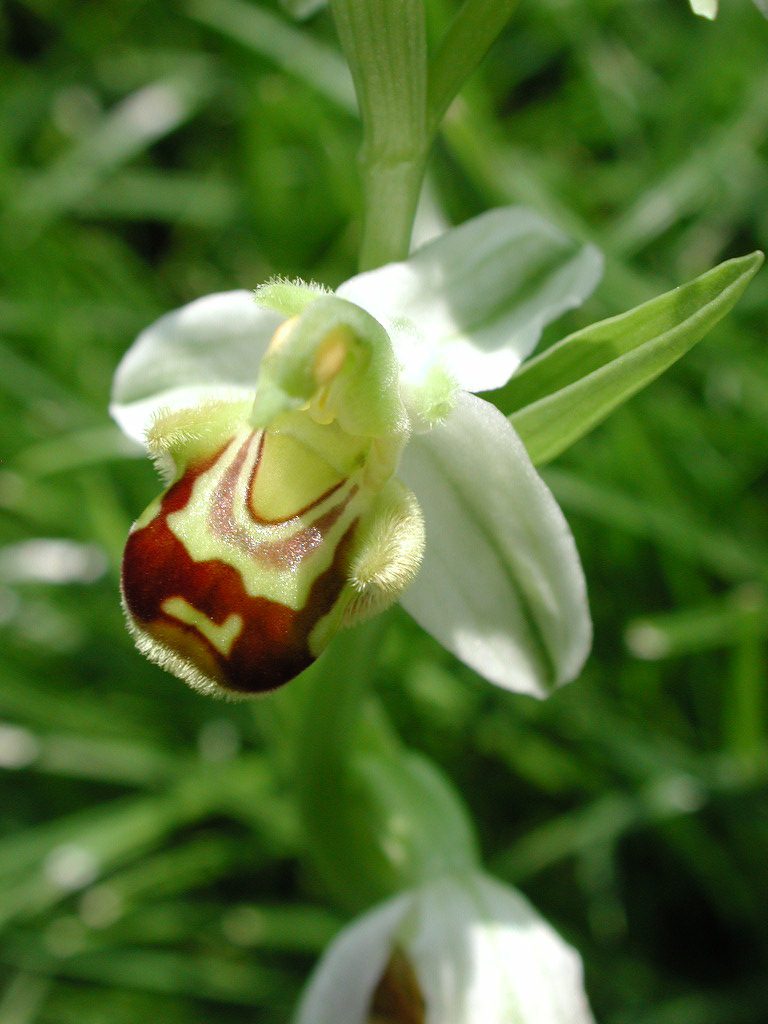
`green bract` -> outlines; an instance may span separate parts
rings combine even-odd
[[[308,986],[296,1018],[296,1024],[367,1024],[389,1006],[398,1005],[401,1015],[398,1019],[440,1024],[594,1024],[584,991],[580,958],[536,912],[519,893],[476,871],[461,875],[440,877],[374,908],[343,931],[323,956]]]
[[[508,412],[534,463],[539,465],[554,458],[607,417],[614,409],[655,379],[695,345],[731,310],[763,263],[763,254],[758,252],[728,260],[696,278],[629,311],[587,327],[553,345],[542,354],[528,361],[499,395],[499,404]]]
[[[577,675],[589,649],[591,635],[583,575],[567,523],[505,416],[470,392],[502,387],[533,348],[546,324],[589,294],[600,275],[601,259],[591,246],[577,246],[531,211],[507,207],[483,215],[418,250],[409,260],[357,275],[331,295],[316,286],[274,281],[256,293],[232,292],[203,298],[161,319],[139,337],[117,370],[111,411],[128,435],[149,445],[171,486],[140,518],[128,540],[123,579],[125,603],[139,646],[152,658],[201,688],[249,694],[272,688],[301,671],[327,644],[334,632],[396,599],[445,646],[486,678],[510,689],[540,696]]]

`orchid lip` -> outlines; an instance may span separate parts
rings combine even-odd
[[[139,524],[129,536],[123,560],[122,586],[125,606],[138,637],[155,651],[154,659],[197,686],[210,691],[219,687],[230,694],[253,694],[275,689],[304,670],[316,657],[311,645],[312,629],[331,611],[346,582],[345,568],[358,519],[354,509],[355,485],[343,480],[284,522],[261,522],[248,503],[235,511],[235,499],[245,473],[252,491],[263,453],[263,437],[253,431],[191,469],[166,492],[149,522]],[[245,574],[249,560],[261,566],[263,576],[282,582],[286,574],[296,576],[313,558],[317,565],[302,602],[249,592]],[[202,534],[220,557],[194,557],[184,539],[185,532]],[[202,507],[194,494],[207,477],[219,477],[207,504]],[[329,564],[323,547],[332,535],[335,539]]]

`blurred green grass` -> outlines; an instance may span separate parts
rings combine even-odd
[[[260,709],[207,702],[141,660],[124,630],[116,591],[120,550],[130,523],[158,489],[149,463],[135,458],[105,417],[111,371],[136,332],[161,312],[208,291],[253,286],[270,274],[302,275],[335,284],[353,272],[358,234],[357,132],[349,84],[325,13],[297,28],[274,5],[231,0],[165,4],[8,0],[0,13],[5,52],[0,79],[0,643],[0,754],[3,824],[0,840],[0,1020],[3,1024],[284,1022],[315,956],[340,924],[297,859],[302,843],[289,795],[264,745]],[[688,359],[550,467],[547,476],[574,526],[590,584],[597,644],[584,678],[543,705],[498,693],[461,668],[397,610],[390,615],[373,674],[406,741],[436,757],[467,795],[492,869],[519,886],[584,953],[595,1014],[606,1024],[761,1024],[768,1017],[766,643],[768,628],[768,275],[762,273],[734,313]],[[596,297],[544,339],[639,302],[728,257],[768,245],[768,27],[747,2],[727,4],[714,25],[693,17],[683,0],[527,2],[447,118],[429,173],[434,212],[456,222],[498,203],[524,202],[606,250],[608,273]],[[434,34],[453,5],[435,0],[428,5]]]

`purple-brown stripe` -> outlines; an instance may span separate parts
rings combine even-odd
[[[339,502],[311,523],[304,525],[302,520],[311,510],[319,506],[347,481],[342,480],[296,513],[281,520],[265,520],[255,515],[249,500],[245,504],[245,510],[250,520],[257,526],[295,524],[295,532],[288,537],[266,541],[257,539],[239,522],[235,509],[236,490],[256,434],[251,434],[241,445],[235,457],[215,489],[209,515],[209,527],[215,535],[270,568],[292,571],[321,545],[357,491],[353,485]],[[249,499],[261,459],[264,434],[258,440],[259,450],[248,480],[247,494]]]

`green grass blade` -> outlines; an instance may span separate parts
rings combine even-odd
[[[350,113],[356,113],[357,108],[351,76],[344,60],[332,47],[316,40],[290,23],[259,7],[237,0],[191,0],[186,9],[190,17],[208,26],[275,63],[281,71],[308,83],[333,103]]]

